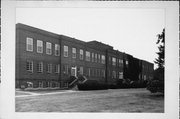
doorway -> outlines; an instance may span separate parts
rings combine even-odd
[[[73,76],[77,77],[77,67],[75,66],[73,67],[71,67],[71,76]]]

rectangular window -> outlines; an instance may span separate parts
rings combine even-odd
[[[26,70],[32,72],[33,72],[33,61],[27,61],[26,64]]]
[[[112,78],[116,78],[116,71],[112,71]]]
[[[95,75],[97,78],[98,74],[98,69],[95,69]]]
[[[29,51],[33,51],[33,39],[28,37],[26,39],[26,50]]]
[[[84,55],[83,57],[83,51],[84,50],[80,49],[80,60],[83,60]]]
[[[68,70],[69,66],[68,65],[64,65],[63,70],[64,68],[64,74],[68,74],[69,73]]]
[[[83,67],[80,67],[80,74],[83,75]]]
[[[92,76],[90,75],[91,73],[91,71],[89,67],[88,70],[88,76]]]
[[[105,64],[105,55],[102,55],[101,58],[101,63],[104,64]]]
[[[90,74],[92,78],[94,75],[94,69],[92,67],[90,73],[92,74]]]
[[[100,77],[100,69],[98,69],[97,72],[97,76]]]
[[[76,48],[72,48],[72,58],[76,58]]]
[[[121,59],[118,60],[119,65],[117,66],[121,67],[122,65]]]
[[[102,77],[105,78],[105,70],[102,70]]]
[[[129,63],[127,60],[126,60],[126,63],[125,61],[127,68]]]
[[[116,58],[113,57],[112,60],[112,65],[115,66],[116,66]]]
[[[46,42],[46,54],[51,55],[52,53],[52,44],[50,42]]]
[[[61,65],[57,64],[55,66],[55,73],[60,73],[60,66]]]
[[[102,55],[98,54],[98,62],[101,63],[101,56]]]
[[[55,44],[55,56],[60,56],[60,45],[59,44]]]
[[[146,82],[147,78],[146,80],[146,75],[144,75],[144,79]]]
[[[37,53],[43,53],[43,41],[39,40],[37,40]]]
[[[64,46],[64,57],[68,57],[68,46]]]
[[[94,62],[94,53],[92,53],[92,62]]]
[[[52,73],[52,64],[47,64],[47,71],[48,73]]]
[[[43,87],[43,82],[42,81],[38,81],[38,85],[40,89],[41,88]]]
[[[97,62],[97,54],[95,54],[95,62]]]
[[[90,61],[90,52],[88,51],[86,51],[86,61]]]
[[[42,73],[43,71],[43,62],[38,62],[37,65],[37,71],[38,73]]]
[[[141,79],[141,74],[139,74],[139,79]]]
[[[121,63],[123,67],[123,60],[121,58]]]
[[[108,76],[111,77],[111,72],[112,71],[108,70]]]
[[[109,57],[109,65],[111,65],[111,57]]]
[[[119,72],[119,79],[123,79],[123,72]]]

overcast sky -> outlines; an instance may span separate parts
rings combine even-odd
[[[81,40],[85,41],[89,41],[96,40],[110,45],[114,47],[114,49],[123,52],[133,55],[133,56],[153,63],[154,59],[158,56],[154,53],[158,51],[156,43],[157,39],[157,34],[161,33],[165,25],[165,14],[164,9],[131,9],[109,8],[16,8],[16,23],[22,23],[58,34],[65,35]]]

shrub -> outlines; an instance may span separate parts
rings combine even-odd
[[[151,92],[154,93],[159,92],[164,93],[164,68],[159,68],[155,70],[153,74],[153,78],[154,77],[151,81],[150,79],[147,85],[147,89]]]
[[[154,93],[159,92],[164,93],[164,82],[162,82],[158,80],[152,80],[148,82],[148,84],[147,89],[152,93]]]
[[[104,89],[108,89],[108,86],[104,83],[100,83],[96,80],[90,80],[86,81],[86,82],[82,84],[78,84],[78,89],[81,90],[97,90]]]
[[[143,88],[147,87],[147,81],[139,82],[141,81],[131,81],[130,86],[132,88]]]

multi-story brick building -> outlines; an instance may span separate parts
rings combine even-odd
[[[102,83],[115,84],[118,79],[129,78],[133,78],[129,76],[133,71],[132,67],[135,66],[132,62],[134,58],[129,55],[113,49],[113,47],[102,43],[97,41],[93,41],[87,42],[81,41],[74,38],[69,37],[52,33],[36,28],[22,24],[17,24],[16,27],[16,87],[21,87],[22,85],[29,84],[29,87],[38,88],[57,87],[61,88],[68,87],[68,81],[70,76],[77,76],[81,75],[85,76],[89,80],[97,80]],[[140,73],[144,76],[151,77],[153,69],[153,64],[137,59],[137,63],[142,64],[142,66],[149,67],[149,70],[145,69],[136,73],[139,77]],[[139,63],[141,61],[144,63]]]

